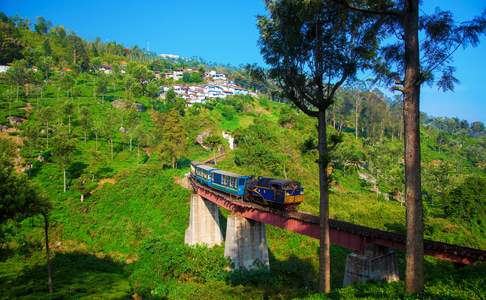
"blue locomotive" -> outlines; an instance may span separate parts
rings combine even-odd
[[[304,189],[297,181],[284,179],[278,179],[260,176],[256,178],[252,176],[243,175],[221,170],[201,163],[191,162],[191,175],[194,180],[213,189],[232,195],[239,197],[243,200],[249,202],[253,202],[275,207],[290,209],[294,208],[304,200]]]

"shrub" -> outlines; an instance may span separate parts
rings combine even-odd
[[[476,224],[481,227],[485,225],[486,211],[486,178],[478,176],[472,176],[465,179],[463,183],[445,195],[444,213],[459,222],[465,221],[471,224]]]

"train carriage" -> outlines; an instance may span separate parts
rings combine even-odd
[[[199,182],[206,185],[210,186],[211,182],[211,173],[213,170],[217,170],[216,168],[206,165],[199,163],[192,163],[191,166],[191,170],[195,179]]]
[[[211,171],[211,181],[210,186],[214,188],[233,195],[239,196],[243,196],[245,193],[245,188],[247,181],[252,177],[238,174],[217,169]]]
[[[304,200],[304,190],[298,181],[283,179],[278,179],[267,177],[256,177],[243,175],[221,170],[201,163],[191,162],[191,175],[194,180],[211,188],[223,192],[240,197],[245,201],[260,203],[267,206],[277,207],[281,209],[292,210]]]

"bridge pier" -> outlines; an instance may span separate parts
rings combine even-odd
[[[248,219],[235,215],[229,215],[227,219],[226,241],[225,242],[224,256],[230,258],[234,269],[245,269],[264,268],[269,269],[269,261],[267,240],[266,239],[265,224]]]
[[[190,245],[194,245],[199,244],[206,245],[209,247],[222,244],[223,240],[219,222],[219,210],[217,205],[203,198],[197,194],[192,194],[190,201],[190,212],[189,225],[185,232],[185,244]]]
[[[343,283],[343,287],[354,283],[361,283],[369,281],[384,281],[391,282],[399,280],[399,276],[396,258],[394,251],[386,247],[370,244],[365,247],[364,254],[360,255],[355,253],[350,253],[346,259],[345,273]]]

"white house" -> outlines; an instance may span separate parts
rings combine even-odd
[[[98,69],[101,73],[102,72],[105,74],[111,74],[112,72],[112,67],[107,65],[103,65]]]
[[[167,59],[178,59],[179,57],[179,55],[171,54],[159,54],[159,57]]]
[[[0,73],[3,73],[7,72],[7,71],[10,67],[6,65],[0,65]]]
[[[226,96],[222,87],[217,85],[206,85],[204,88],[204,92],[207,98],[223,98]]]
[[[177,95],[182,95],[186,93],[186,88],[183,86],[174,85],[173,87],[174,91]]]
[[[163,74],[165,75],[163,76],[167,79],[171,78],[175,81],[182,79],[183,75],[183,71],[177,70],[170,73]]]
[[[235,88],[234,90],[234,94],[237,95],[248,95],[248,91],[238,87],[239,88]]]
[[[216,72],[217,71],[211,70],[205,74],[205,77],[211,79],[213,81],[221,81],[226,82],[227,80],[227,78],[225,74]]]
[[[213,81],[226,81],[227,79],[225,74],[221,73],[217,73],[213,75],[212,78]]]

